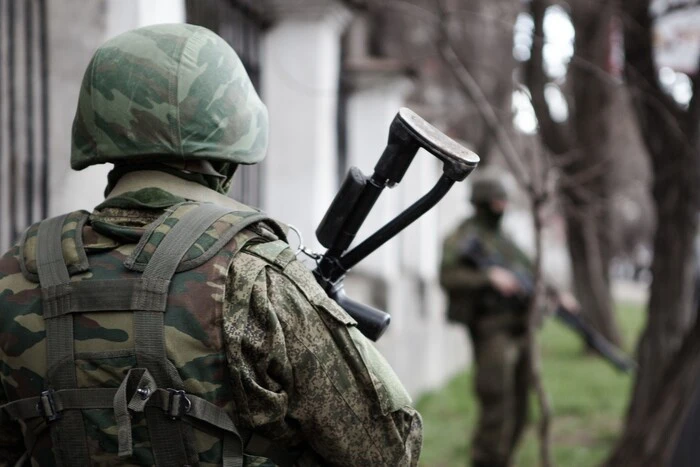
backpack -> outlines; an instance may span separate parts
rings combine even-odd
[[[229,414],[236,409],[220,394],[226,388],[189,390],[181,374],[166,353],[166,316],[182,317],[181,322],[197,320],[192,306],[182,306],[177,300],[193,300],[208,310],[209,293],[194,297],[182,288],[194,281],[212,280],[206,273],[223,281],[226,275],[222,270],[247,243],[270,242],[270,237],[284,239],[284,230],[263,213],[256,211],[238,211],[212,204],[185,202],[172,207],[148,227],[137,244],[122,263],[123,252],[113,248],[88,261],[81,234],[89,216],[87,212],[75,212],[40,222],[27,231],[21,243],[20,262],[24,276],[37,283],[45,327],[46,369],[42,390],[37,395],[13,400],[0,407],[0,415],[22,423],[27,451],[24,459],[31,457],[38,440],[48,427],[57,465],[88,465],[93,461],[88,444],[93,442],[95,426],[116,431],[117,453],[125,464],[134,453],[149,457],[135,442],[135,433],[148,434],[153,464],[160,466],[199,465],[200,461],[193,426],[215,434],[222,441],[221,456],[224,466],[242,466],[244,452],[271,459],[279,465],[291,465],[297,454],[277,448],[264,438],[238,430]],[[93,350],[88,358],[76,351],[80,338],[78,326],[86,313],[101,315],[118,313],[131,315],[133,336],[127,336],[126,342],[134,341],[132,349]],[[212,350],[210,355],[198,356],[204,365],[225,365],[225,355]],[[36,258],[27,260],[23,251],[31,240],[36,242]],[[91,371],[95,371],[103,385],[86,384]],[[275,235],[264,238],[255,232],[261,228]],[[68,256],[72,261],[66,259],[66,242],[71,245]],[[213,341],[220,329],[204,330],[213,332]],[[283,239],[268,244],[286,244]],[[81,273],[80,280],[70,279]]]

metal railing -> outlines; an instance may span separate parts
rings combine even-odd
[[[26,226],[46,216],[48,211],[48,163],[49,159],[48,140],[48,64],[46,36],[46,0],[0,0],[0,250],[6,250]]]

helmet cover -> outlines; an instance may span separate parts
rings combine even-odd
[[[188,24],[164,24],[144,27],[124,33],[106,42],[96,51],[84,75],[72,133],[71,165],[76,171],[96,164],[134,160],[202,160],[240,164],[253,164],[262,160],[266,154],[268,138],[268,111],[257,94],[241,61],[233,49],[220,37],[208,29]]]

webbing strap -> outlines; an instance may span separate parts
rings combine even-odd
[[[169,417],[176,418],[189,417],[209,424],[225,432],[224,441],[224,467],[238,467],[242,466],[242,444],[240,434],[226,411],[202,398],[180,391],[157,388],[154,379],[148,370],[141,368],[130,369],[119,388],[89,388],[46,391],[40,396],[27,398],[11,402],[0,406],[0,413],[14,420],[26,420],[42,417],[46,419],[55,418],[67,415],[66,410],[77,410],[107,408],[113,408],[117,425],[118,445],[119,456],[130,456],[133,452],[131,417],[129,411],[143,412],[147,407],[161,409],[160,417]]]
[[[53,318],[70,313],[138,310],[163,312],[166,310],[169,281],[161,279],[135,278],[112,280],[94,280],[73,282],[49,287],[42,290],[42,299],[44,303],[44,318]],[[63,297],[69,296],[67,302]]]
[[[170,281],[183,257],[200,236],[217,220],[230,211],[230,209],[211,204],[204,204],[185,213],[163,239],[146,266],[142,276],[144,280]],[[181,389],[182,385],[181,381],[174,381],[168,370],[164,337],[164,320],[163,313],[148,311],[135,311],[134,317],[135,350],[138,366],[149,369],[158,387],[173,387]],[[188,463],[185,445],[191,437],[180,422],[163,416],[157,411],[146,409],[145,413],[154,456],[158,466],[182,465]]]
[[[169,283],[181,259],[198,238],[218,219],[230,211],[220,206],[206,204],[187,212],[164,238],[150,260],[143,273],[142,280],[157,283]],[[163,327],[163,314],[149,311],[136,311],[134,318],[135,347],[136,355],[140,367],[149,368],[160,387],[167,387],[172,385],[167,369],[167,363]],[[156,365],[144,365],[140,361],[151,363]]]
[[[113,401],[115,420],[117,424],[118,446],[118,454],[120,457],[131,456],[133,452],[131,417],[129,409],[140,412],[143,412],[150,396],[157,388],[155,381],[148,370],[143,368],[135,368],[129,370],[116,392]],[[127,394],[131,388],[132,394]]]
[[[37,269],[40,275],[41,283],[42,287],[61,284],[69,282],[70,278],[63,256],[62,241],[61,239],[63,226],[68,214],[43,221],[39,226],[37,241]]]
[[[25,420],[38,417],[51,417],[60,416],[61,412],[72,409],[95,409],[112,407],[112,403],[116,390],[115,388],[83,388],[79,389],[67,389],[55,391],[46,391],[40,396],[30,397],[9,402],[0,407],[3,418],[8,417],[12,420]]]
[[[89,388],[46,391],[40,396],[26,398],[10,402],[0,406],[0,420],[28,420],[42,417],[46,419],[53,417],[60,417],[65,410],[75,410],[113,408],[117,425],[119,456],[127,456],[132,454],[132,443],[131,418],[128,411],[143,412],[146,407],[157,407],[164,412],[161,416],[191,417],[214,426],[225,432],[223,457],[225,466],[239,466],[241,436],[229,416],[223,409],[195,396],[156,388],[154,380],[147,369],[130,369],[119,388]],[[253,433],[245,444],[245,451],[251,455],[271,459],[278,467],[292,466],[301,454],[301,450],[293,451],[279,448],[268,439]],[[173,396],[177,393],[182,399]]]
[[[203,398],[177,390],[157,388],[155,381],[149,371],[143,368],[132,368],[127,374],[118,388],[84,388],[46,391],[40,396],[30,397],[13,401],[0,406],[2,414],[12,420],[27,420],[33,418],[59,416],[67,410],[114,408],[117,415],[117,422],[129,419],[122,417],[130,411],[141,412],[147,407],[159,408],[171,417],[178,418],[188,416],[205,422],[217,428],[240,436],[236,427],[226,411]],[[52,406],[50,413],[46,411],[45,406]]]
[[[227,208],[211,204],[203,204],[189,211],[181,218],[164,238],[149,261],[144,271],[144,277],[155,277],[170,280],[174,274],[181,260],[190,248],[211,226],[215,222],[231,210]]]
[[[54,389],[73,389],[77,387],[73,342],[73,317],[69,314],[57,318],[45,319],[46,337],[47,367],[49,371],[47,377],[49,386]],[[68,285],[70,278],[63,256],[62,243],[62,231],[67,214],[44,221],[39,225],[37,241],[37,269],[42,290],[52,287]],[[60,419],[50,424],[51,435],[56,455],[56,461],[59,466],[71,464],[76,465],[89,465],[89,460],[86,436],[82,414],[78,412],[68,412]],[[59,310],[69,305],[69,296],[61,296],[52,306]],[[48,315],[49,306],[44,302],[42,303],[44,314]],[[61,371],[50,371],[57,368],[62,363]]]
[[[133,452],[131,418],[129,411],[142,412],[148,407],[158,407],[169,417],[178,420],[183,417],[190,417],[207,423],[225,432],[224,441],[223,465],[227,467],[242,467],[242,444],[240,435],[229,415],[221,408],[203,399],[180,390],[158,388],[154,379],[150,372],[144,368],[136,368],[130,370],[114,394],[114,411],[117,424],[119,456],[130,456]]]

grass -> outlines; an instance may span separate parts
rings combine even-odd
[[[542,350],[544,383],[552,402],[553,412],[552,427],[552,453],[555,465],[583,467],[598,465],[605,458],[619,431],[634,376],[619,373],[603,360],[593,355],[583,354],[580,339],[559,323],[549,319],[540,335]],[[416,404],[424,420],[424,444],[420,465],[434,467],[468,466],[470,441],[477,417],[477,407],[472,388],[471,370],[457,376],[440,390],[424,395]],[[640,305],[622,305],[617,308],[618,321],[625,336],[626,350],[631,351],[642,328],[644,315]],[[538,440],[533,427],[537,417],[534,395],[531,401],[530,424],[521,442],[516,458],[518,467],[539,466]]]

